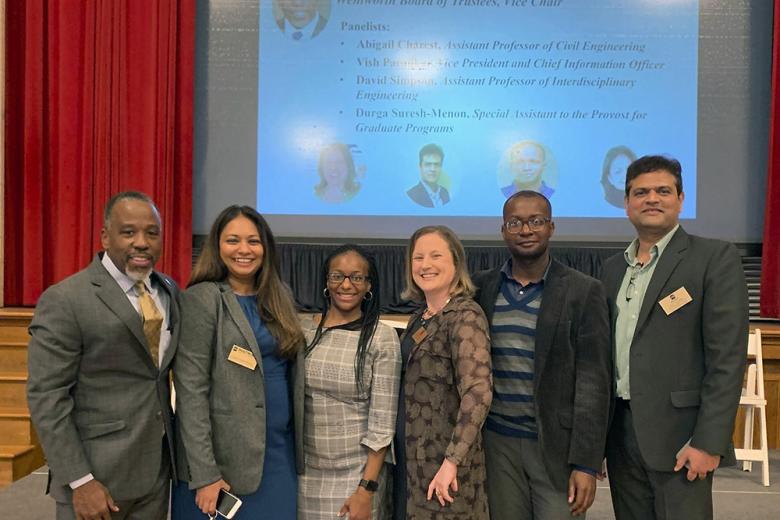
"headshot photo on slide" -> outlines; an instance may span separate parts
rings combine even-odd
[[[322,201],[333,204],[339,204],[350,200],[359,192],[361,185],[357,178],[364,173],[364,167],[356,168],[353,156],[353,146],[342,143],[332,143],[323,147],[320,151],[317,169],[319,181],[314,188],[315,195]]]
[[[549,198],[554,194],[558,180],[557,164],[552,153],[544,144],[531,140],[523,140],[515,143],[504,152],[499,163],[497,172],[498,184],[504,197],[508,198],[518,191],[527,190],[536,191]]]
[[[602,167],[601,182],[604,192],[604,199],[611,205],[620,208],[624,208],[625,190],[625,179],[628,166],[637,159],[636,154],[628,147],[624,145],[619,145],[611,148],[606,152]]]
[[[407,190],[406,194],[411,201],[420,206],[429,208],[442,207],[450,202],[450,180],[443,168],[444,158],[444,151],[440,145],[430,143],[423,146],[418,152],[419,164],[418,182]]]
[[[331,0],[273,0],[273,15],[279,29],[292,40],[297,41],[309,40],[315,38],[327,25],[331,9]]]

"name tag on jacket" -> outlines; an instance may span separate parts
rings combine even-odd
[[[681,287],[658,302],[667,315],[671,314],[692,301],[692,298],[685,288]]]
[[[427,332],[425,328],[426,327],[421,326],[412,336],[412,338],[418,346],[427,336]]]
[[[251,370],[254,370],[257,365],[257,362],[251,351],[248,350],[237,345],[233,345],[227,360]]]

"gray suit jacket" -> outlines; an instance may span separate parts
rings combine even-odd
[[[49,288],[40,296],[29,331],[32,336],[28,349],[29,378],[27,391],[29,408],[49,463],[51,483],[50,492],[58,502],[71,502],[69,483],[91,473],[108,488],[115,501],[141,497],[149,492],[157,481],[163,455],[163,431],[167,434],[169,454],[173,455],[173,433],[168,368],[176,350],[179,331],[178,292],[172,279],[155,272],[152,276],[170,296],[171,340],[159,370],[150,356],[140,317],[120,287],[100,263],[100,254],[86,269]]]
[[[665,249],[649,283],[641,308],[630,351],[630,384],[632,417],[641,454],[649,467],[657,471],[671,471],[675,465],[677,452],[690,438],[692,446],[726,458],[723,465],[733,461],[732,432],[743,380],[748,330],[748,305],[746,285],[739,255],[733,244],[689,235],[680,227]],[[621,253],[609,259],[603,266],[602,277],[611,307],[613,328],[616,318],[615,300],[626,295],[618,294],[627,266]],[[658,302],[683,286],[692,298],[691,302],[667,316]]]
[[[536,325],[534,388],[535,411],[542,454],[551,481],[556,488],[565,492],[573,464],[599,471],[604,456],[610,399],[611,377],[610,338],[607,304],[603,286],[596,280],[553,260],[546,278],[542,302]],[[491,323],[502,277],[499,268],[476,274],[474,281],[478,288],[476,298]]]
[[[190,488],[195,489],[214,482],[222,477],[236,494],[248,494],[257,490],[261,481],[265,453],[266,407],[261,352],[252,329],[231,288],[225,283],[203,282],[190,287],[181,297],[182,317],[181,347],[174,364],[174,378],[177,395],[177,427],[189,470],[188,476],[182,471],[182,477],[190,482]],[[297,469],[302,474],[303,432],[304,366],[301,347],[297,361],[291,365]],[[250,349],[258,363],[253,371],[228,361],[228,355],[233,344]]]

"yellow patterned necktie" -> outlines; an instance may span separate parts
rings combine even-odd
[[[147,291],[143,281],[136,281],[135,288],[137,292],[142,316],[144,334],[147,340],[151,356],[156,366],[159,366],[158,356],[159,354],[159,346],[163,317],[154,301],[152,297]]]

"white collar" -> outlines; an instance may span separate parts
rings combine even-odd
[[[111,276],[118,284],[126,294],[127,293],[134,288],[136,281],[118,269],[118,268],[110,258],[107,252],[103,252],[101,262]],[[153,291],[151,280],[151,272],[143,280],[147,290],[151,295]]]
[[[290,24],[288,20],[284,17],[284,33],[292,38],[292,34],[296,32],[301,32],[303,36],[299,39],[305,40],[313,38],[313,33],[319,22],[320,16],[318,12],[307,25],[301,28],[297,28]]]

